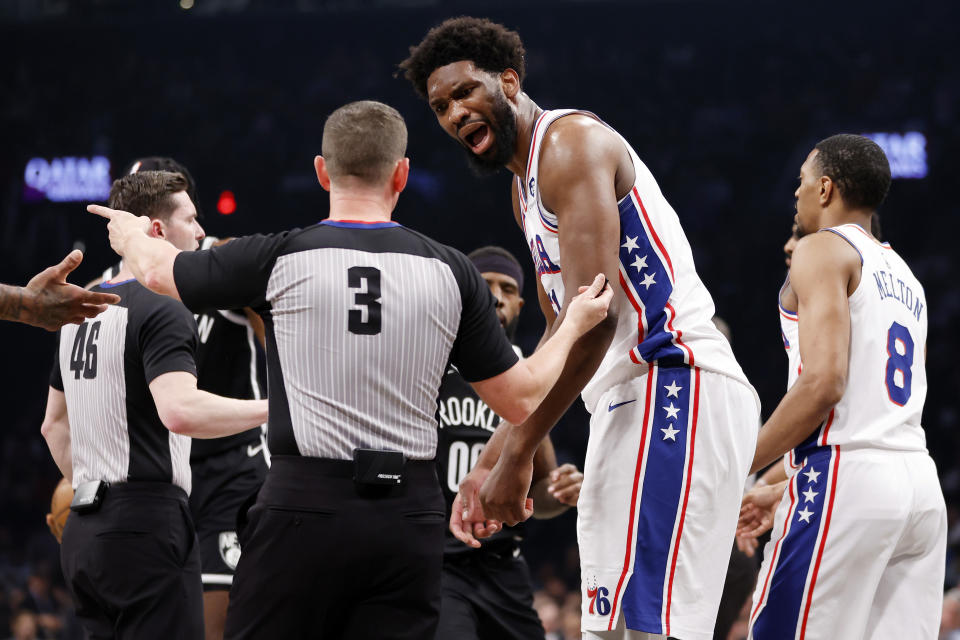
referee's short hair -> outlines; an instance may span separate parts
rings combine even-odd
[[[358,101],[346,105],[333,112],[326,120],[322,140],[322,154],[326,162],[328,174],[332,180],[344,177],[354,177],[364,184],[372,186],[381,184],[390,177],[398,161],[404,157],[407,143],[407,131],[403,118],[397,110],[385,104],[374,101]]]
[[[176,207],[170,196],[176,193],[188,190],[189,184],[183,174],[165,171],[143,171],[124,176],[114,181],[110,190],[109,204],[111,208],[127,211],[136,215],[159,219],[166,221]]]

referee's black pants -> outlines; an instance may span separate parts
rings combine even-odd
[[[159,482],[131,482],[112,485],[106,490],[101,507],[93,513],[71,513],[63,532],[61,551],[61,563],[66,583],[73,597],[77,616],[92,640],[171,640],[202,640],[204,635],[199,552],[185,492],[175,485]]]
[[[433,640],[438,619],[445,521],[445,506],[433,461],[407,461],[404,484],[396,487],[358,487],[352,479],[353,462],[275,455],[256,504],[249,512],[249,522],[241,537],[242,553],[231,589],[225,636],[228,640],[320,638],[324,639]]]

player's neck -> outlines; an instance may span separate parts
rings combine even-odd
[[[856,224],[869,233],[871,228],[872,211],[843,209],[829,210],[825,212],[821,219],[821,223],[820,228],[824,228],[835,227],[847,224]]]
[[[383,222],[390,221],[395,202],[388,202],[381,195],[366,193],[331,193],[330,204],[329,220],[372,222]]]
[[[525,174],[536,123],[542,111],[526,93],[521,93],[518,99],[517,130],[516,144],[513,156],[506,166],[509,170],[522,179],[526,178]]]

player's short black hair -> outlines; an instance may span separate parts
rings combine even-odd
[[[516,71],[522,84],[525,75],[524,48],[519,35],[506,27],[487,19],[462,16],[448,19],[430,30],[418,45],[410,47],[410,56],[398,65],[418,93],[423,99],[427,97],[427,79],[434,70],[451,63],[466,60],[472,61],[476,67],[489,72],[499,73],[509,68]]]
[[[837,186],[840,195],[846,205],[851,208],[875,211],[881,206],[887,195],[891,182],[891,174],[888,160],[881,147],[872,140],[864,136],[849,134],[839,134],[827,138],[817,143],[815,147],[818,151],[816,160],[822,174],[830,178]]]

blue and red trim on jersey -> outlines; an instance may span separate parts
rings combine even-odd
[[[637,346],[629,351],[632,362],[639,364],[657,361],[663,364],[695,364],[693,352],[682,340],[682,331],[675,329],[673,323],[677,314],[669,299],[673,292],[675,279],[672,261],[652,223],[635,186],[618,204],[621,236],[619,273],[621,288],[639,316]],[[636,243],[637,249],[622,245]]]
[[[370,221],[348,220],[340,220],[324,219],[318,224],[342,228],[352,228],[375,229],[395,227],[400,227],[399,223],[392,221]]]
[[[644,429],[637,458],[623,570],[614,595],[608,628],[614,629],[618,607],[628,629],[669,634],[673,586],[692,478],[699,405],[700,369],[683,366],[667,367],[652,365],[648,373]],[[666,411],[668,407],[679,410],[674,418]],[[668,387],[676,390],[671,397]]]
[[[760,599],[751,617],[751,636],[756,640],[769,640],[796,637],[800,640],[804,639],[819,571],[827,541],[836,491],[840,454],[839,446],[820,447],[809,455],[802,471],[793,476],[789,484],[791,504],[786,516],[783,534],[776,544],[773,557],[768,569]]]
[[[132,282],[136,280],[135,276],[130,278],[122,281],[116,282],[103,281],[98,285],[102,288],[111,288]]]
[[[864,262],[863,255],[859,248],[856,245],[849,237],[839,230],[835,228],[825,228],[820,230],[820,232],[830,232],[835,234],[844,239],[849,245],[855,249],[859,256],[861,265],[862,266]]]

